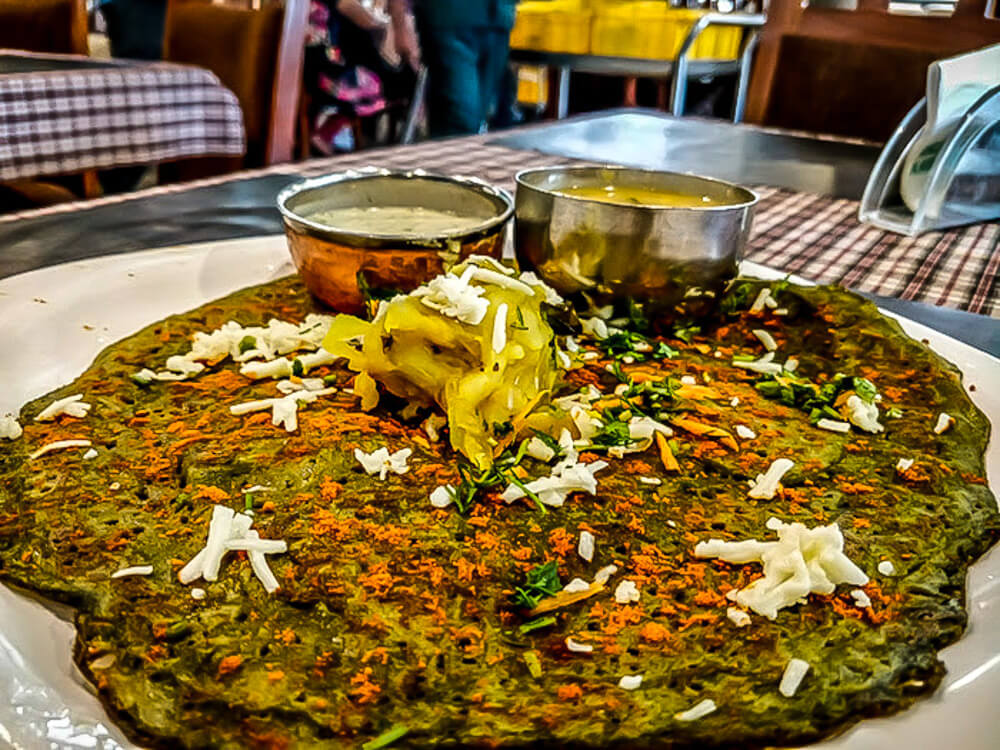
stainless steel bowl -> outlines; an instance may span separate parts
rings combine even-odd
[[[514,210],[511,195],[475,178],[443,176],[418,170],[402,172],[372,167],[310,179],[291,185],[280,192],[276,201],[283,218],[291,256],[309,291],[338,311],[359,312],[365,304],[363,285],[408,291],[437,275],[459,258],[478,253],[498,258],[502,253],[505,227]],[[309,217],[322,210],[359,206],[408,206],[445,210],[479,220],[461,231],[420,237],[371,231],[354,231],[313,221]]]
[[[557,167],[524,170],[516,175],[516,253],[522,266],[536,270],[544,280],[565,294],[588,290],[603,296],[639,298],[670,305],[691,294],[692,288],[715,292],[735,275],[748,237],[757,196],[750,190],[722,181],[684,174],[616,167]],[[681,207],[609,203],[562,193],[561,189],[609,185],[703,195],[720,205]]]

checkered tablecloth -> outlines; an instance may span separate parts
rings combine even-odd
[[[241,155],[246,150],[242,112],[235,96],[209,70],[166,63],[138,63],[126,65],[0,74],[0,181],[80,172],[92,169],[151,163],[204,155]]]
[[[746,259],[823,283],[839,283],[856,290],[955,308],[1000,318],[1000,224],[993,222],[913,238],[885,232],[858,222],[858,202],[759,186],[755,187],[760,197]],[[522,168],[587,162],[491,145],[481,136],[367,151],[355,154],[239,174],[219,179],[152,189],[139,193],[0,217],[0,224],[34,216],[73,211],[92,205],[148,199],[157,195],[235,179],[248,179],[256,175],[284,173],[312,176],[353,167],[372,165],[402,169],[421,168],[450,174],[475,176],[513,190],[513,175]]]

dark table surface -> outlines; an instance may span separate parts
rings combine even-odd
[[[87,69],[119,67],[123,64],[121,61],[109,60],[68,58],[60,56],[26,55],[3,53],[0,57],[0,75],[59,71],[57,72]]]
[[[641,110],[628,109],[589,115],[553,124],[547,127],[510,132],[491,140],[494,144],[558,155],[645,168],[695,173],[735,182],[776,186],[798,191],[856,200],[861,198],[868,176],[881,150],[874,146],[779,133],[751,126],[701,118],[674,118]]]
[[[875,148],[802,138],[701,120],[673,120],[630,112],[582,118],[506,134],[491,141],[497,144],[557,155],[683,171],[694,167],[687,154],[697,146],[702,156],[697,163],[702,174],[749,183],[764,182],[796,190],[809,190],[819,169],[828,177],[826,184],[854,198],[862,185],[861,168],[875,159]],[[0,278],[63,262],[142,249],[282,232],[282,226],[273,201],[278,190],[299,178],[291,173],[253,176],[224,183],[56,214],[0,223]],[[882,307],[922,323],[991,354],[1000,357],[1000,321],[979,315],[895,298],[873,297]],[[775,156],[784,167],[768,166],[767,155]],[[680,138],[687,146],[668,142]]]

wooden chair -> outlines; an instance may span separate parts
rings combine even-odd
[[[88,39],[88,24],[85,0],[0,0],[0,47],[44,53],[89,54]]]
[[[168,0],[164,38],[164,60],[207,67],[236,95],[243,111],[247,140],[247,153],[243,159],[206,159],[193,169],[179,170],[184,178],[290,161],[293,157],[296,133],[296,120],[300,98],[309,0],[287,0],[283,3],[214,4],[207,0]],[[262,5],[257,10],[250,5]]]
[[[40,53],[75,54],[89,55],[87,14],[85,0],[0,0],[0,47]],[[89,171],[82,174],[53,179],[8,181],[0,186],[0,205],[23,208],[33,206],[42,206],[97,196],[101,193],[96,172]]]
[[[959,0],[952,16],[912,16],[887,13],[888,0],[859,0],[856,11],[813,6],[806,0],[771,0],[761,37],[748,97],[747,120],[753,123],[881,141],[886,140],[903,117],[926,92],[926,68],[932,61],[1000,42],[1000,20],[986,15],[988,0]]]

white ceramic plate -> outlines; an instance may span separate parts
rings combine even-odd
[[[102,348],[146,325],[248,285],[265,282],[293,272],[282,235],[161,249],[81,261],[0,280],[0,352],[0,413],[16,411],[26,401],[77,378]],[[114,748],[131,746],[114,727],[71,661],[72,627],[43,606],[0,585],[0,742],[23,748]],[[939,692],[897,717],[864,721],[841,736],[816,746],[830,750],[873,750],[893,747],[922,748],[960,747],[964,750],[992,750],[1000,744],[1000,713],[996,706],[1000,690],[1000,550],[994,548],[969,574],[970,629],[961,640],[941,653],[949,672]],[[924,340],[963,370],[966,385],[978,385],[970,395],[995,425],[986,464],[991,487],[1000,487],[1000,453],[996,434],[1000,418],[1000,394],[992,388],[1000,381],[1000,360],[914,322],[899,319],[910,336]],[[772,279],[783,275],[777,271],[746,263],[743,272]]]

